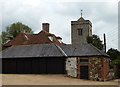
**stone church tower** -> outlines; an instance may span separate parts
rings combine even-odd
[[[88,36],[92,36],[92,24],[89,20],[85,20],[82,16],[82,12],[81,14],[81,17],[76,21],[71,21],[71,43],[74,44],[82,44],[87,43],[86,37]]]

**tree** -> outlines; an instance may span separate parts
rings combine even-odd
[[[112,62],[113,64],[117,64],[120,65],[120,56],[119,56],[114,60]]]
[[[6,32],[8,37],[6,37],[10,39],[10,40],[17,36],[20,32],[33,33],[32,29],[28,27],[28,26],[23,24],[19,22],[15,23],[14,23],[6,28]]]
[[[103,45],[101,40],[100,40],[99,36],[95,35],[91,35],[93,36],[88,36],[87,38],[87,42],[90,43],[96,47],[101,50],[103,49]]]
[[[114,60],[112,62],[114,65],[115,76],[116,78],[120,78],[120,56],[119,56]]]
[[[4,43],[8,40],[10,40],[17,36],[20,32],[33,33],[32,29],[28,27],[28,26],[21,23],[22,22],[16,22],[18,23],[14,23],[7,27],[6,30],[7,31],[2,32],[2,42]]]
[[[18,23],[14,23],[9,26],[6,27],[6,31],[3,31],[1,35],[0,34],[0,39],[1,37],[2,41],[0,41],[0,43],[2,46],[3,48],[3,46],[7,41],[11,40],[19,34],[21,33],[19,32],[33,33],[32,29],[26,25],[25,25],[20,22],[16,22]]]
[[[119,71],[120,67],[120,52],[116,49],[110,48],[107,52],[107,53],[110,57],[111,61],[110,68],[113,69],[114,68],[115,75],[116,77],[120,77],[120,72],[119,74],[120,69]]]
[[[2,45],[7,42],[8,38],[7,37],[7,32],[2,32],[2,33],[1,37],[0,35],[2,43],[1,45]]]
[[[117,59],[118,56],[120,56],[120,52],[116,49],[110,48],[107,52],[107,53],[110,57],[111,60],[113,60]]]
[[[2,51],[2,39],[0,34],[0,51]]]

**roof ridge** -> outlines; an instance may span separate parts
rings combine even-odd
[[[67,55],[59,45],[55,44],[54,44],[62,54],[66,57],[67,57]]]

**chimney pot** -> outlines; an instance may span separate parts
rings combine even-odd
[[[49,23],[42,23],[42,29],[47,32],[49,32]]]

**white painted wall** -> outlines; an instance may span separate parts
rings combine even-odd
[[[76,57],[70,57],[72,58],[67,58],[66,61],[66,65],[67,75],[74,77],[77,77],[77,61]]]

